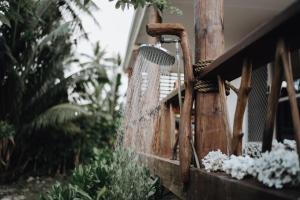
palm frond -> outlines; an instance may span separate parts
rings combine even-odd
[[[92,0],[90,0],[86,2],[82,2],[82,0],[72,0],[72,1],[76,6],[78,8],[85,13],[90,17],[92,18],[95,24],[99,27],[100,27],[100,25],[98,21],[94,16],[91,11],[88,7],[88,6],[92,6],[93,9],[98,9],[98,7],[95,3],[94,4]]]
[[[2,23],[10,28],[11,28],[11,24],[9,20],[4,14],[0,13],[0,22],[2,22]]]
[[[57,129],[57,130],[62,132],[66,134],[80,134],[82,131],[79,126],[72,122],[69,122],[62,124],[57,127],[54,128]]]
[[[62,80],[57,84],[52,86],[48,86],[52,83],[46,82],[41,86],[40,90],[38,90],[25,107],[25,110],[29,111],[33,106],[42,105],[49,105],[50,102],[51,104],[51,99],[54,99],[56,95],[66,90],[66,86],[69,86],[75,84],[80,81],[88,79],[90,74],[92,74],[95,72],[95,68],[90,67],[81,70],[67,77]],[[107,75],[106,73],[97,73],[98,76],[104,80],[108,80]]]
[[[61,104],[54,106],[50,108],[46,111],[35,118],[30,125],[32,127],[36,130],[43,128],[54,126],[59,126],[68,122],[72,121],[81,117],[84,115],[88,115],[88,114],[82,107],[75,105],[67,103],[63,104]]]
[[[47,43],[52,41],[56,38],[62,36],[66,36],[64,35],[69,34],[70,28],[70,24],[71,26],[72,22],[66,22],[64,23],[55,29],[50,33],[47,35],[39,42],[38,47],[40,49],[44,47]]]

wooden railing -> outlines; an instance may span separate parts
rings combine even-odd
[[[299,112],[296,100],[295,91],[293,87],[293,76],[290,63],[290,52],[300,49],[300,1],[297,1],[270,21],[250,33],[243,39],[229,50],[209,65],[200,75],[201,79],[219,76],[228,81],[230,81],[242,76],[242,80],[241,87],[238,91],[238,96],[237,111],[240,118],[243,115],[246,104],[250,86],[249,75],[251,68],[254,70],[261,67],[266,67],[266,63],[273,63],[274,73],[271,90],[268,101],[268,110],[263,138],[263,151],[270,150],[273,133],[274,122],[279,96],[281,82],[285,77],[288,87],[288,91],[292,114],[295,137],[297,144],[298,155],[300,155],[300,125]],[[201,169],[197,169],[191,166],[190,180],[188,185],[184,186],[180,177],[180,162],[172,159],[178,138],[175,134],[175,115],[179,113],[177,91],[174,91],[161,101],[161,110],[163,110],[160,120],[160,127],[159,131],[155,133],[160,139],[156,145],[158,149],[154,155],[141,153],[141,156],[148,165],[152,173],[161,177],[163,184],[179,197],[182,199],[268,199],[300,199],[300,188],[291,188],[279,190],[270,189],[252,180],[237,181],[230,178],[222,173],[208,173]],[[239,125],[234,134],[241,134],[241,125]],[[232,145],[237,145],[236,142]]]

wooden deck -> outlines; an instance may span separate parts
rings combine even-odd
[[[182,199],[197,200],[195,199],[224,200],[240,199],[245,200],[266,199],[275,200],[283,199],[290,200],[300,200],[300,188],[289,188],[278,190],[268,188],[250,178],[241,181],[233,179],[223,173],[209,173],[201,169],[196,169],[191,166],[190,180],[189,185],[184,187],[180,177],[180,170],[179,161],[171,160],[169,156],[172,151],[169,140],[168,145],[164,144],[159,144],[168,151],[163,156],[159,154],[155,155],[140,153],[142,160],[146,163],[153,175],[159,176],[164,186]],[[253,69],[264,67],[269,62],[273,62],[277,43],[280,38],[284,39],[290,50],[300,49],[300,1],[297,1],[269,22],[259,27],[248,35],[242,40],[208,66],[200,75],[203,79],[220,75],[225,79],[230,81],[240,77],[243,65],[243,60],[246,58],[252,61]],[[166,107],[171,107],[178,106],[178,91],[174,90],[165,98],[162,101]],[[167,138],[172,135],[169,131],[158,137],[163,138]],[[182,93],[185,93],[183,88]]]
[[[256,199],[300,199],[300,188],[292,188],[281,190],[270,189],[262,185],[251,179],[240,181],[231,178],[222,173],[208,173],[203,170],[192,168],[189,186],[184,190],[182,183],[180,179],[179,162],[166,159],[151,155],[144,155],[153,174],[157,175],[161,178],[164,185],[180,198],[185,199],[247,199],[251,200]],[[300,23],[300,2],[298,1],[292,5],[269,22],[259,27],[248,35],[242,40],[213,62],[209,67],[205,69],[201,75],[202,78],[208,78],[221,74],[224,79],[231,81],[241,76],[243,59],[246,57],[252,60],[254,69],[263,66],[274,59],[276,44],[279,38],[284,38],[291,49],[299,49],[300,43],[300,28],[296,25]],[[172,91],[162,102],[177,104],[178,99],[177,95],[179,91]],[[181,92],[184,93],[184,88]]]

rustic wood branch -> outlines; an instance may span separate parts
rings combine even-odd
[[[268,104],[267,109],[265,127],[264,125],[263,139],[262,150],[263,152],[272,150],[271,149],[273,136],[276,113],[278,105],[278,100],[280,96],[280,92],[282,80],[282,68],[280,64],[282,51],[283,51],[281,43],[277,43],[276,53],[275,57],[274,68],[274,73],[271,87],[271,91],[268,98]]]
[[[242,131],[244,114],[248,100],[250,91],[251,91],[251,83],[252,69],[252,65],[248,60],[244,60],[241,78],[241,82],[240,87],[238,91],[238,94],[236,108],[234,118],[233,130],[232,147],[233,152],[232,153],[236,155],[241,155],[242,153],[242,139],[243,135]]]
[[[146,30],[148,34],[154,37],[160,36],[163,35],[175,35],[179,37],[181,36],[182,32],[186,31],[185,30],[184,26],[182,24],[176,23],[151,23],[147,25],[146,26]]]
[[[281,55],[285,78],[287,83],[287,88],[289,99],[293,124],[294,134],[297,145],[297,149],[298,155],[300,155],[300,120],[299,111],[297,103],[293,77],[292,68],[290,60],[290,54],[286,48],[283,40],[280,40],[280,44],[282,52]],[[299,161],[300,161],[300,157],[299,156]]]
[[[180,37],[180,41],[183,54],[184,68],[185,93],[183,105],[181,112],[181,116],[179,132],[179,152],[181,172],[182,182],[187,183],[189,179],[189,173],[192,154],[192,150],[190,145],[191,135],[191,118],[193,99],[193,83],[194,77],[193,75],[191,51],[189,46],[189,42],[187,33],[184,28],[181,24],[163,23],[155,23],[153,24],[148,24],[146,28],[148,34],[153,36],[166,35],[175,35]]]
[[[218,80],[218,85],[220,98],[220,102],[221,112],[225,115],[221,118],[225,131],[226,129],[225,133],[227,145],[227,152],[223,152],[228,154],[232,154],[232,137],[230,129],[228,113],[227,107],[226,96],[225,85],[225,81],[219,76],[217,76]]]
[[[232,91],[237,95],[238,95],[239,91],[239,89],[238,89],[228,81],[225,81],[225,82]]]

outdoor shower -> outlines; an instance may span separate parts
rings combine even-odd
[[[171,68],[175,63],[176,61],[177,69],[178,93],[179,105],[181,110],[182,105],[181,88],[180,64],[179,39],[176,39],[161,37],[161,41],[153,45],[149,44],[142,44],[139,49],[141,55],[147,60],[156,64],[160,67],[162,73],[169,72]],[[162,43],[175,43],[176,49],[176,60],[175,57],[169,51],[161,46]]]
[[[193,101],[193,84],[194,78],[192,66],[192,58],[187,33],[185,29],[181,24],[175,23],[153,23],[146,26],[147,33],[153,37],[161,38],[160,43],[152,45],[144,44],[139,47],[139,52],[134,65],[127,92],[127,106],[126,111],[127,115],[125,125],[126,132],[128,133],[128,143],[132,144],[132,147],[138,151],[149,152],[156,149],[149,141],[157,141],[152,138],[152,134],[146,133],[152,133],[157,131],[159,122],[159,111],[161,107],[159,100],[160,86],[160,78],[164,71],[169,73],[171,67],[177,64],[178,80],[181,80],[180,75],[180,57],[179,48],[181,48],[183,58],[184,78],[184,100],[181,104],[181,91],[180,84],[178,84],[178,91],[180,108],[179,143],[179,154],[182,178],[183,182],[187,182],[189,175],[189,169],[192,155],[191,138],[191,117]],[[176,57],[167,50],[162,47],[161,43],[175,43],[176,47]],[[173,36],[166,38],[161,36]]]
[[[189,45],[188,37],[187,33],[185,29],[182,24],[176,23],[153,23],[146,26],[147,33],[151,36],[156,37],[160,37],[163,35],[171,35],[179,37],[178,42],[175,43],[179,46],[180,41],[183,56],[184,66],[184,79],[185,95],[183,104],[180,113],[179,141],[179,151],[181,174],[183,182],[187,182],[189,178],[189,169],[192,156],[191,139],[191,116],[193,100],[193,84],[194,78],[192,66],[192,56],[191,51]],[[155,53],[161,52],[157,49],[149,49]],[[177,58],[179,55],[179,47],[177,47]],[[181,91],[179,88],[179,95],[181,95]],[[166,56],[162,56],[163,59]],[[180,60],[179,58],[176,60]]]

